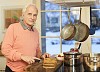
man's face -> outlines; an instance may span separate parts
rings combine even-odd
[[[34,25],[36,21],[38,12],[36,8],[37,7],[31,6],[29,6],[23,14],[24,22],[24,23],[30,26]]]

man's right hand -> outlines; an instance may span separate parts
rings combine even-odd
[[[21,58],[21,59],[29,64],[31,64],[35,62],[34,58],[35,59],[41,60],[39,58],[35,57],[22,55]]]

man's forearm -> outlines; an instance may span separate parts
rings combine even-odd
[[[41,58],[42,58],[42,54],[41,50],[38,50],[36,54],[36,57]]]

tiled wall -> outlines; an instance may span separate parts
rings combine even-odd
[[[4,72],[1,70],[4,70],[6,65],[6,58],[4,56],[0,56],[0,72]]]

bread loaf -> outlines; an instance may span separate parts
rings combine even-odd
[[[43,67],[46,68],[55,68],[57,64],[57,60],[54,58],[47,58],[45,59],[44,59],[43,63]]]
[[[57,63],[56,59],[54,58],[45,58],[43,62],[44,63],[48,64],[52,64]]]

